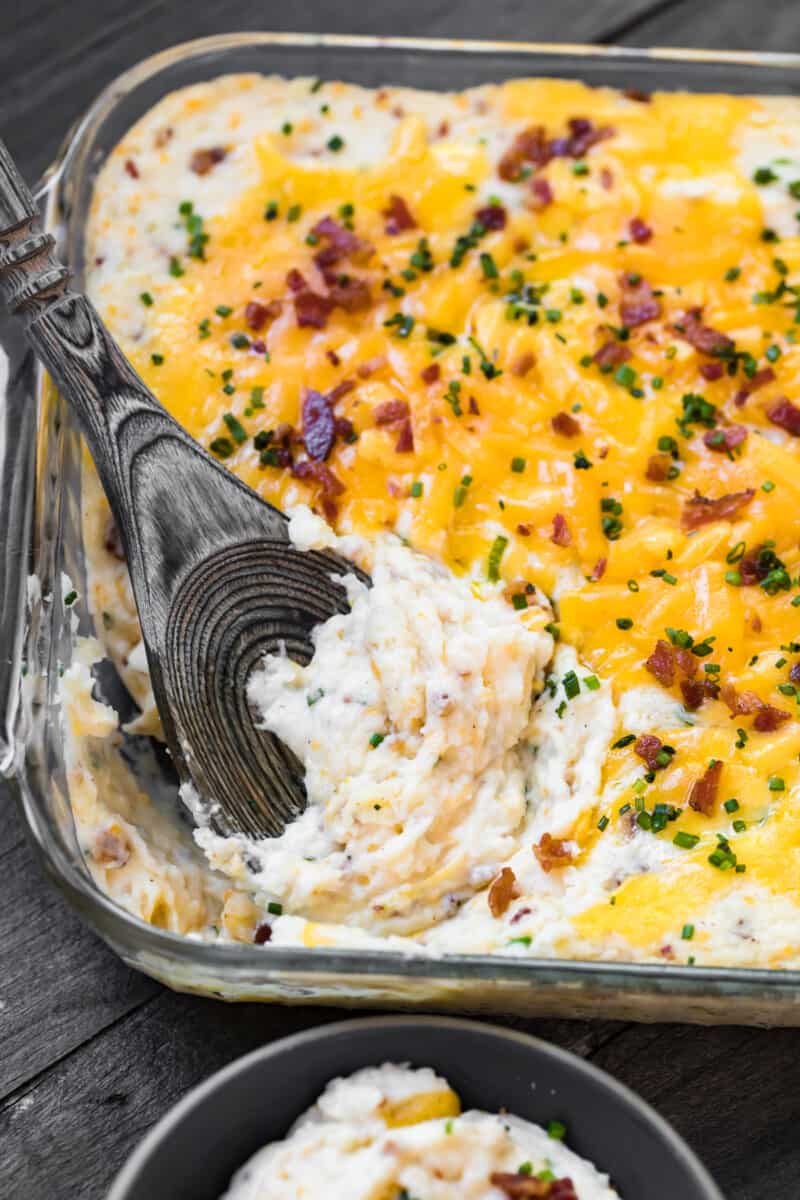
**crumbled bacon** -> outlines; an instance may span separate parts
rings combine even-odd
[[[99,830],[95,837],[91,851],[93,859],[107,869],[118,869],[125,865],[130,857],[130,847],[121,835],[110,829]]]
[[[650,103],[652,98],[651,93],[637,88],[629,88],[624,90],[623,95],[627,98],[634,101],[642,103]]]
[[[748,431],[745,426],[734,424],[727,427],[707,431],[703,436],[703,440],[706,447],[717,452],[729,452],[742,444],[748,436]]]
[[[737,407],[743,406],[751,394],[766,385],[775,380],[776,376],[774,371],[770,366],[759,370],[738,390],[734,398],[734,401]]]
[[[323,329],[334,306],[332,301],[329,297],[309,290],[297,292],[294,297],[295,316],[298,327]]]
[[[512,900],[518,893],[515,874],[511,868],[503,867],[490,886],[487,897],[489,909],[493,917],[498,918],[506,912]]]
[[[137,166],[133,159],[126,159],[124,166],[126,172],[131,178],[136,179],[141,177]]]
[[[554,432],[566,437],[573,437],[579,435],[581,431],[580,423],[572,416],[566,412],[562,411],[551,417],[551,426]]]
[[[324,512],[329,521],[333,522],[337,515],[337,506],[334,499],[345,491],[344,486],[335,474],[322,462],[307,460],[291,463],[292,474],[299,479],[316,483],[319,487],[321,492],[321,501]]]
[[[421,379],[427,384],[431,384],[439,380],[441,373],[441,369],[439,363],[432,363],[422,370],[420,374]]]
[[[476,399],[474,395],[470,395],[468,403],[468,409],[469,413],[476,416],[480,415],[480,410]]]
[[[664,687],[671,687],[675,679],[675,659],[672,646],[663,639],[658,639],[654,650],[644,664],[646,669],[655,676]]]
[[[780,397],[767,408],[766,415],[771,423],[783,429],[794,437],[800,436],[800,409],[785,397]]]
[[[286,281],[287,285],[292,292],[297,293],[307,290],[309,285],[300,271],[293,267],[287,274]]]
[[[590,575],[590,581],[595,582],[599,581],[603,576],[605,572],[607,564],[607,560],[604,556],[598,559],[593,568]]]
[[[633,328],[657,318],[661,315],[661,305],[659,300],[653,293],[651,285],[640,276],[624,272],[619,277],[620,295],[620,315],[623,326]]]
[[[791,668],[789,672],[789,678],[793,683],[800,684],[800,661],[797,661]]]
[[[334,367],[338,367],[340,365],[341,361],[339,357],[333,349],[329,348],[325,352],[328,359]]]
[[[531,530],[529,526],[523,523],[519,523],[516,528],[516,531],[519,536],[525,537],[529,537],[531,533]]]
[[[573,854],[564,840],[552,837],[549,833],[545,832],[538,843],[534,843],[533,850],[534,854],[543,870],[549,873],[552,869],[567,867],[573,860]]]
[[[393,399],[377,405],[373,411],[373,416],[376,426],[382,426],[391,425],[407,419],[409,415],[409,406],[406,401],[399,399]]]
[[[510,368],[511,374],[517,377],[524,377],[536,363],[536,357],[531,351],[526,351],[519,355],[512,363]]]
[[[507,213],[505,208],[499,204],[489,204],[478,209],[475,213],[475,217],[480,224],[488,231],[500,231],[505,228],[507,221]]]
[[[399,195],[391,194],[387,206],[381,211],[385,221],[385,231],[387,235],[396,235],[416,228],[416,223],[405,201]]]
[[[732,717],[747,715],[754,715],[753,728],[761,732],[773,732],[792,716],[789,712],[777,708],[765,702],[755,693],[749,690],[738,692],[732,684],[725,684],[721,689],[721,697],[728,707]]]
[[[599,177],[601,185],[607,191],[613,187],[614,179],[613,173],[609,168],[604,166],[600,169]]]
[[[550,143],[550,150],[552,157],[565,156],[575,158],[581,158],[596,144],[613,136],[615,131],[611,126],[595,126],[589,118],[576,117],[568,120],[569,136],[565,138],[555,138]]]
[[[772,732],[778,729],[783,723],[791,718],[791,714],[784,710],[779,709],[769,704],[765,704],[756,714],[753,721],[753,728],[760,732]]]
[[[664,744],[656,735],[644,734],[638,737],[633,748],[636,755],[645,761],[650,771],[654,771],[665,765],[657,760],[662,750]]]
[[[570,545],[571,541],[571,534],[565,517],[560,513],[556,513],[553,518],[552,527],[552,531],[550,539],[554,544],[564,547]]]
[[[126,555],[124,546],[119,528],[113,516],[114,515],[110,515],[107,521],[104,534],[104,546],[107,552],[122,562],[126,561]]]
[[[759,544],[745,553],[738,564],[738,568],[742,585],[747,586],[753,586],[760,583],[770,572],[772,568],[770,556],[761,553],[769,547]]]
[[[571,1179],[567,1177],[551,1180],[541,1180],[532,1174],[522,1173],[493,1172],[490,1177],[490,1183],[504,1193],[508,1200],[579,1200]]]
[[[593,356],[593,361],[601,367],[612,367],[623,363],[630,359],[631,351],[626,344],[615,339],[608,339]]]
[[[208,174],[214,167],[226,157],[227,151],[222,147],[217,146],[207,149],[199,149],[193,152],[190,161],[190,169],[195,173],[201,176]]]
[[[526,165],[537,169],[547,164],[552,158],[559,157],[582,158],[592,146],[613,135],[614,130],[611,126],[596,127],[589,118],[575,117],[568,121],[569,133],[565,136],[548,139],[544,126],[530,126],[518,134],[498,164],[498,173],[501,178],[510,181],[518,180]]]
[[[355,430],[352,421],[347,417],[336,416],[334,420],[335,436],[346,442],[350,442],[355,440]]]
[[[399,435],[395,447],[395,452],[400,453],[410,453],[414,451],[414,445],[413,428],[410,419],[406,419],[400,426]]]
[[[304,442],[309,458],[322,463],[329,456],[335,437],[335,424],[333,412],[327,398],[319,392],[309,388],[305,390],[302,405],[302,418]]]
[[[704,497],[696,490],[693,497],[686,501],[681,516],[681,524],[683,529],[688,532],[709,523],[721,520],[735,521],[738,517],[740,510],[751,502],[755,494],[754,489],[749,488],[741,492],[726,494],[717,498]]]
[[[270,941],[272,936],[272,928],[270,922],[261,922],[256,928],[253,939],[255,944],[260,945],[264,944]]]
[[[687,311],[674,326],[675,331],[701,353],[713,356],[718,356],[734,349],[734,343],[732,339],[723,333],[705,325],[702,321],[702,310],[698,306]]]
[[[157,130],[154,136],[154,146],[157,148],[162,148],[167,145],[174,135],[173,129],[168,125]]]
[[[258,301],[252,300],[247,303],[244,314],[246,326],[256,333],[263,329],[267,321],[275,318],[280,315],[282,307],[280,300],[275,299],[265,304]]]
[[[688,806],[708,817],[712,814],[716,800],[723,764],[720,760],[714,760],[707,768],[703,775],[692,783],[687,796]]]
[[[329,404],[334,405],[341,399],[352,391],[356,385],[354,380],[350,378],[345,378],[341,380],[328,392],[326,397]]]
[[[704,676],[700,679],[689,678],[681,681],[680,686],[685,708],[689,711],[695,711],[700,708],[706,698],[717,699],[721,687],[709,676]]]
[[[663,482],[668,480],[673,466],[673,462],[671,457],[668,453],[660,452],[649,456],[646,471],[646,478],[654,482]]]
[[[631,240],[638,244],[644,244],[650,241],[653,235],[653,230],[640,216],[630,219],[628,227]]]
[[[712,382],[720,379],[724,373],[724,365],[720,362],[707,362],[701,364],[699,368],[699,372],[706,381]]]
[[[341,308],[349,312],[363,311],[371,306],[372,300],[371,292],[367,281],[357,276],[347,275],[337,275],[326,272],[324,276],[328,291],[328,301],[333,305]]]
[[[314,262],[323,272],[344,258],[362,262],[374,252],[372,246],[329,216],[324,216],[312,228],[311,233],[326,244],[314,254]]]
[[[546,178],[539,176],[534,176],[530,183],[530,189],[531,197],[530,204],[533,209],[540,212],[553,203],[555,197],[552,187]]]

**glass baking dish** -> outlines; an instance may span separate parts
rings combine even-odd
[[[800,972],[468,956],[432,957],[426,954],[206,944],[160,930],[132,917],[95,888],[78,848],[72,824],[56,691],[59,669],[71,662],[73,637],[60,583],[63,570],[85,594],[86,577],[81,526],[81,445],[72,416],[34,365],[13,322],[0,317],[0,434],[0,635],[5,651],[0,667],[0,769],[18,779],[26,822],[51,876],[92,927],[130,964],[172,987],[229,999],[477,1010],[510,1013],[800,1025]],[[250,71],[342,79],[366,85],[394,84],[451,90],[516,76],[551,75],[628,88],[791,94],[800,86],[800,56],[395,39],[259,34],[232,35],[194,41],[146,60],[110,84],[70,134],[59,157],[40,185],[39,202],[80,284],[83,265],[85,223],[93,180],[105,157],[125,131],[168,91],[224,73]],[[121,716],[131,716],[131,702],[117,685]],[[91,614],[82,614],[80,633],[93,633]],[[131,738],[130,761],[144,748]]]

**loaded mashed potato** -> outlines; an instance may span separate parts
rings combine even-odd
[[[286,1138],[261,1149],[236,1175],[222,1200],[295,1200],[314,1193],[323,1174],[329,1194],[349,1200],[394,1200],[421,1196],[429,1200],[619,1200],[606,1175],[563,1145],[564,1125],[554,1119],[546,1130],[514,1116],[493,1114],[472,1110],[462,1114],[459,1096],[432,1069],[386,1064],[330,1082],[313,1107],[298,1120]]]
[[[292,514],[291,535],[299,546],[334,546],[373,573],[373,588],[350,583],[351,611],[320,626],[307,668],[273,655],[249,683],[254,718],[286,740],[305,764],[309,809],[274,842],[220,837],[208,826],[192,834],[122,779],[107,712],[88,692],[88,651],[65,678],[74,743],[72,797],[79,834],[97,883],[141,918],[195,937],[291,944],[782,967],[800,963],[798,768],[800,751],[800,505],[796,504],[800,303],[800,109],[793,99],[621,92],[555,80],[520,80],[450,95],[235,75],[168,95],[125,136],[99,173],[89,222],[88,290],[136,368],[186,428],[260,494]],[[159,733],[122,548],[97,483],[88,480],[85,531],[97,628],[141,710],[134,732]]]

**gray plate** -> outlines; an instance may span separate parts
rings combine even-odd
[[[608,1174],[624,1200],[724,1200],[720,1192],[696,1157],[665,1121],[632,1092],[580,1058],[526,1035],[494,1026],[447,1018],[387,1018],[349,1020],[282,1039],[235,1061],[190,1092],[152,1130],[131,1157],[111,1189],[107,1200],[218,1200],[236,1170],[263,1144],[284,1137],[293,1121],[314,1102],[330,1078],[389,1061],[430,1067],[448,1079],[461,1098],[463,1107],[497,1111],[503,1109],[541,1125],[555,1118],[567,1124],[567,1145]]]

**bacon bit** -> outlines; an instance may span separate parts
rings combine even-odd
[[[331,496],[338,496],[344,492],[345,487],[334,473],[322,462],[303,460],[292,464],[292,473],[295,477],[305,480],[311,480],[317,483],[325,494]]]
[[[254,943],[258,945],[264,944],[270,941],[272,936],[272,928],[269,922],[262,922],[257,927],[254,934]]]
[[[718,362],[701,363],[699,370],[704,379],[710,382],[716,381],[722,377],[724,373],[724,368],[722,363]]]
[[[633,748],[636,755],[645,761],[650,771],[661,769],[665,764],[659,762],[658,758],[663,746],[662,741],[654,735],[644,734],[637,738]]]
[[[687,798],[689,807],[696,811],[708,817],[712,814],[716,800],[721,773],[724,765],[720,760],[714,760],[700,778],[694,781],[689,790]]]
[[[258,301],[250,301],[246,304],[244,315],[246,325],[255,332],[259,332],[264,326],[268,320],[273,319],[280,315],[282,308],[280,300],[275,299],[265,304]]]
[[[720,692],[720,686],[708,676],[704,676],[701,680],[691,679],[682,680],[679,685],[683,698],[685,707],[690,711],[695,711],[700,708],[706,698],[716,699]]]
[[[706,447],[713,451],[720,452],[729,452],[742,444],[748,436],[748,429],[744,426],[735,424],[722,429],[708,430],[703,437],[703,441]]]
[[[571,534],[565,517],[560,513],[556,513],[553,518],[551,538],[551,542],[559,546],[565,547],[571,545]]]
[[[344,378],[327,393],[326,398],[329,405],[333,406],[346,395],[353,391],[356,385],[353,379],[348,378]]]
[[[651,93],[637,88],[629,88],[624,90],[623,95],[630,100],[642,103],[649,103],[652,98]]]
[[[402,423],[397,441],[395,445],[395,452],[400,453],[410,453],[414,451],[414,443],[413,430],[411,422],[408,418]]]
[[[515,236],[512,246],[515,253],[524,253],[530,249],[530,242],[528,238],[523,235]]]
[[[535,211],[541,211],[553,203],[555,197],[553,190],[548,180],[542,177],[536,176],[530,182],[531,199],[530,204]]]
[[[794,437],[800,436],[800,409],[785,397],[779,397],[766,411],[766,415],[771,423],[783,429]]]
[[[125,161],[124,167],[126,172],[131,178],[136,179],[140,178],[140,173],[136,164],[131,158]]]
[[[607,167],[603,167],[600,171],[599,177],[601,185],[607,191],[613,187],[614,179],[612,171]]]
[[[697,671],[698,665],[698,658],[688,650],[680,647],[674,647],[673,652],[674,658],[678,668],[682,673],[688,677],[693,677]]]
[[[190,169],[199,176],[203,176],[209,173],[217,164],[225,159],[227,152],[223,147],[213,147],[208,149],[200,149],[193,152],[190,161]]]
[[[526,164],[531,164],[537,167],[545,165],[551,157],[548,146],[545,128],[541,125],[529,127],[517,134],[509,149],[504,153],[498,165],[498,175],[507,182],[517,180]]]
[[[515,925],[522,919],[533,911],[530,907],[523,906],[523,907],[516,911],[509,921],[509,925]]]
[[[355,431],[352,421],[347,417],[336,416],[334,420],[335,436],[348,443],[354,439]]]
[[[357,276],[345,275],[338,276],[331,273],[325,273],[324,277],[328,288],[328,299],[331,304],[339,307],[349,312],[363,311],[371,306],[372,300],[371,292],[367,281]]]
[[[441,373],[441,369],[439,363],[432,363],[421,371],[420,376],[423,381],[427,384],[431,384],[439,380]]]
[[[754,729],[761,732],[771,732],[776,730],[786,721],[790,719],[791,714],[785,710],[781,710],[771,705],[767,704],[754,716],[753,727]]]
[[[450,123],[446,120],[441,120],[437,128],[437,138],[444,138],[448,136],[450,132]]]
[[[579,1200],[572,1181],[567,1177],[554,1180],[541,1180],[530,1174],[518,1173],[492,1172],[489,1182],[503,1192],[509,1200]]]
[[[382,426],[391,425],[409,419],[409,404],[405,401],[398,398],[380,403],[373,411],[373,416],[376,426]]]
[[[549,833],[545,832],[538,843],[534,844],[533,851],[543,870],[548,873],[553,869],[567,867],[573,860],[573,855],[563,839],[553,838]]]
[[[488,231],[500,231],[505,228],[507,221],[507,213],[505,208],[499,204],[492,204],[479,208],[474,214],[476,219]]]
[[[761,632],[762,628],[762,623],[760,615],[758,613],[754,613],[750,618],[750,623],[751,627],[754,632]]]
[[[567,412],[562,411],[551,417],[551,426],[554,432],[566,437],[573,437],[579,435],[581,431],[581,427],[579,422]]]
[[[395,194],[391,194],[387,206],[383,209],[381,214],[385,219],[385,234],[390,235],[396,235],[417,228],[416,223],[403,198]]]
[[[536,363],[536,357],[533,352],[527,351],[518,356],[512,363],[510,367],[510,372],[516,377],[523,378]]]
[[[105,829],[98,832],[94,840],[91,851],[93,859],[107,869],[118,869],[125,865],[130,857],[130,848],[123,837],[109,829]]]
[[[686,531],[694,530],[706,524],[721,520],[736,520],[740,510],[751,502],[755,494],[754,489],[749,488],[741,492],[726,494],[717,498],[704,497],[697,490],[692,498],[685,502],[681,517],[682,528]]]
[[[702,323],[702,308],[696,307],[689,310],[673,327],[679,335],[701,353],[713,356],[718,356],[725,352],[733,349],[735,344],[730,337]]]
[[[659,299],[655,297],[651,286],[645,279],[623,272],[618,280],[621,291],[620,302],[620,315],[623,325],[629,328],[633,328],[657,318],[661,315],[661,305]]]
[[[523,523],[519,523],[516,528],[516,533],[520,536],[525,537],[529,537],[531,533],[531,529],[528,525]]]
[[[791,667],[789,674],[789,679],[796,684],[800,684],[800,660]]]
[[[666,944],[659,949],[659,955],[665,959],[671,961],[675,959],[675,955],[672,945]]]
[[[516,878],[512,869],[508,867],[503,867],[499,874],[493,881],[489,889],[487,899],[489,908],[493,917],[498,918],[506,912],[513,898],[519,894],[516,883]]]
[[[574,158],[582,158],[592,146],[613,136],[615,132],[614,128],[610,126],[596,127],[589,118],[578,117],[567,120],[570,133],[569,137],[564,139],[555,139],[550,142],[550,149],[552,156],[566,156]]]
[[[329,457],[335,438],[335,426],[334,417],[328,399],[319,392],[312,389],[306,389],[302,403],[302,414],[303,432],[305,447],[310,458],[320,463]]]
[[[593,356],[593,361],[601,367],[607,366],[609,367],[619,365],[631,359],[631,351],[625,344],[614,339],[608,339]]]
[[[107,521],[104,534],[104,547],[107,552],[122,562],[126,562],[126,555],[124,546],[119,528],[113,516],[114,515],[110,515]]]
[[[295,294],[294,303],[297,326],[301,328],[305,327],[323,329],[334,306],[333,302],[327,297],[309,290]]]
[[[603,576],[605,572],[607,564],[607,558],[602,557],[597,560],[590,575],[590,581],[595,582],[599,581]]]
[[[668,480],[673,464],[671,456],[667,453],[655,453],[649,457],[646,472],[646,478],[651,481],[656,482],[664,482]]]
[[[308,284],[301,272],[293,267],[287,274],[286,281],[287,285],[292,292],[299,293],[308,289]]]
[[[344,258],[348,258],[354,261],[363,261],[373,253],[372,246],[329,216],[324,216],[312,227],[311,233],[327,243],[314,254],[314,262],[323,272]]]
[[[480,416],[480,410],[476,399],[474,395],[470,395],[468,405],[468,410],[471,415]]]
[[[641,217],[634,217],[629,222],[628,227],[631,240],[637,244],[644,244],[650,241],[653,235],[653,230]]]
[[[154,146],[157,148],[163,148],[172,138],[174,134],[172,127],[166,126],[156,131],[154,138]]]
[[[675,659],[672,646],[666,641],[662,639],[658,639],[654,650],[645,662],[645,668],[657,678],[663,687],[671,687],[675,680]]]
[[[774,381],[776,377],[774,370],[770,367],[765,367],[756,372],[736,394],[734,400],[737,407],[743,406],[750,394],[758,390],[762,387]]]
[[[387,361],[386,356],[379,355],[365,361],[356,368],[356,372],[360,379],[365,379],[369,378],[374,374],[385,366]]]

